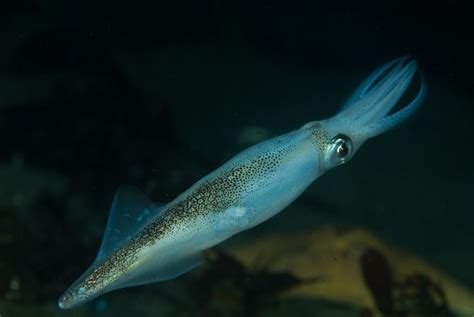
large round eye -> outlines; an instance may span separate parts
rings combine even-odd
[[[347,161],[350,157],[352,153],[353,148],[351,139],[347,136],[342,134],[339,134],[331,140],[331,143],[329,149],[330,160],[331,160],[333,164],[338,165],[336,164],[341,164]]]

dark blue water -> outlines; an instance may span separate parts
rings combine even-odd
[[[474,304],[456,298],[474,298],[472,184],[474,180],[472,157],[474,83],[469,10],[459,1],[440,4],[406,1],[391,3],[376,1],[319,3],[311,1],[185,1],[165,2],[4,0],[0,7],[0,316],[457,316],[474,316]],[[423,106],[404,125],[366,142],[351,162],[327,173],[278,216],[218,247],[204,266],[173,281],[112,292],[76,310],[60,311],[56,299],[93,260],[99,246],[114,192],[122,184],[135,185],[156,201],[168,202],[240,151],[257,142],[301,127],[304,123],[333,116],[360,81],[377,66],[406,54],[416,59],[429,89]],[[265,261],[264,269],[232,254],[233,246],[248,247],[270,238],[263,249],[277,251],[276,234],[300,252],[275,251],[279,259]],[[338,232],[368,231],[385,244],[383,248],[364,238],[340,243],[329,236],[313,254],[302,246],[319,243],[309,239],[323,228],[332,228]],[[294,262],[298,256],[310,263],[315,254],[320,254],[313,268]],[[335,290],[329,286],[328,271],[337,276]],[[398,261],[384,253],[388,250],[402,251]],[[411,257],[425,261],[420,267],[408,263]],[[304,244],[292,238],[307,233]],[[312,282],[314,290],[297,293]],[[337,270],[329,259],[344,263]],[[342,246],[347,257],[333,251]],[[282,270],[282,262],[294,263]],[[310,273],[319,278],[307,280]]]

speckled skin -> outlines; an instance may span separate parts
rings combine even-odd
[[[139,272],[144,263],[143,258],[158,257],[154,262],[155,267],[167,263],[178,254],[180,258],[185,258],[190,253],[195,253],[208,248],[226,239],[236,233],[254,226],[279,212],[298,196],[322,172],[318,170],[319,155],[329,140],[317,125],[307,129],[301,129],[260,143],[244,151],[198,182],[166,206],[161,215],[151,221],[142,231],[105,259],[96,263],[63,295],[62,302],[68,302],[67,296],[71,296],[76,304],[89,300],[107,291],[114,289],[160,280],[160,278],[146,276],[144,280]],[[170,248],[186,244],[182,252],[168,252]]]
[[[76,306],[114,289],[149,283],[172,278],[185,272],[198,263],[200,252],[211,247],[237,233],[255,226],[278,213],[295,199],[317,178],[328,170],[349,160],[364,141],[407,117],[414,107],[413,103],[397,113],[384,117],[404,92],[413,75],[416,65],[400,59],[386,65],[385,68],[393,67],[393,71],[381,79],[386,81],[372,88],[373,82],[384,72],[376,71],[365,83],[366,87],[359,88],[351,100],[338,115],[327,120],[308,123],[300,129],[258,144],[240,153],[225,164],[199,181],[167,205],[161,213],[149,221],[135,236],[131,237],[105,257],[101,257],[64,293],[58,303],[62,309]],[[341,148],[338,142],[345,142]]]

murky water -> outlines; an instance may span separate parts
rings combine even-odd
[[[0,316],[431,316],[473,316],[474,304],[472,185],[474,175],[472,164],[473,84],[468,10],[457,2],[440,5],[408,2],[317,3],[309,1],[203,1],[155,2],[22,0],[1,2],[0,11]],[[257,227],[237,235],[205,253],[205,263],[190,272],[167,282],[113,291],[77,309],[62,311],[56,306],[59,295],[95,260],[114,194],[120,185],[136,186],[156,202],[168,202],[242,150],[254,144],[301,127],[305,123],[334,116],[359,83],[378,66],[406,54],[415,58],[428,87],[424,105],[404,124],[365,143],[352,160],[322,176],[285,210]],[[400,106],[415,97],[418,76]]]

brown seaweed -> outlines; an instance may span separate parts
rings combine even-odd
[[[192,298],[198,301],[198,305],[202,310],[203,315],[208,316],[255,316],[266,306],[276,302],[277,295],[301,284],[307,282],[295,276],[289,272],[273,272],[263,269],[253,270],[255,269],[245,267],[242,263],[232,256],[221,251],[212,251],[207,253],[207,265],[201,272],[199,276],[191,285],[192,293]]]
[[[281,298],[303,298],[344,304],[352,307],[361,312],[361,316],[396,317],[447,317],[452,313],[458,316],[471,317],[474,313],[474,293],[448,275],[422,259],[391,246],[369,231],[359,228],[337,228],[330,225],[304,232],[268,235],[249,244],[238,245],[227,250],[248,268],[254,267],[258,264],[273,273],[288,272],[303,280],[317,276],[321,277],[318,283],[302,283],[281,293]]]
[[[376,249],[372,248],[368,248],[360,257],[360,262],[363,276],[367,287],[370,291],[380,314],[384,317],[449,317],[453,316],[446,298],[445,293],[442,287],[431,280],[429,276],[422,274],[415,274],[408,276],[402,283],[395,283],[393,279],[393,274],[389,263],[386,257]],[[365,308],[360,311],[359,317],[373,316],[371,309]]]

